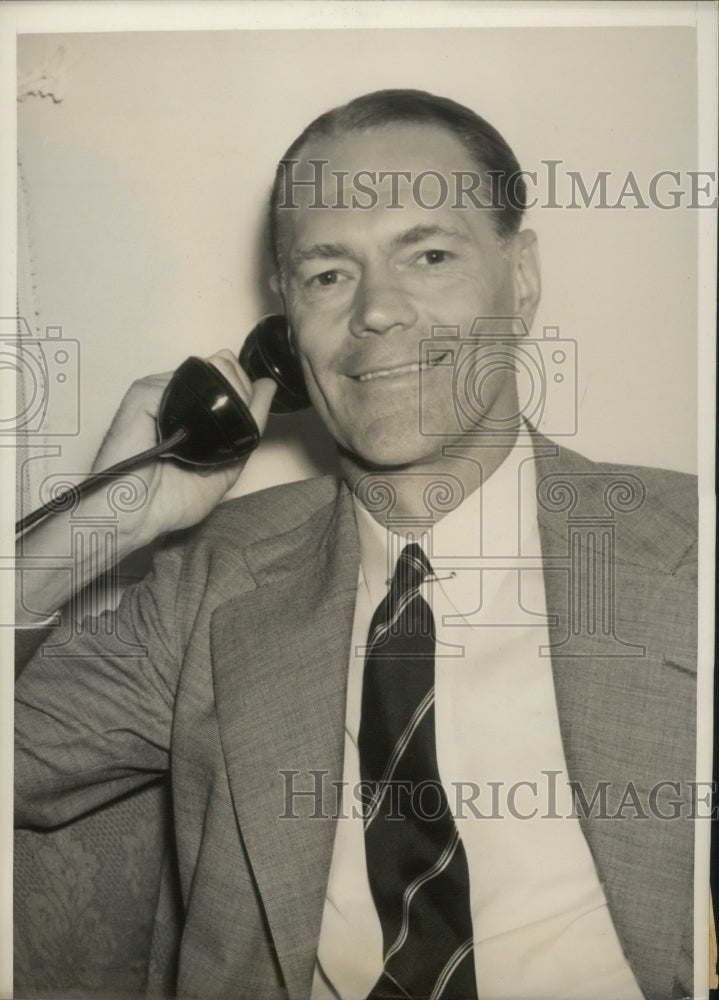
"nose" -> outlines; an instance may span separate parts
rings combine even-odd
[[[358,338],[374,334],[385,334],[396,328],[401,329],[412,326],[418,317],[412,300],[396,278],[386,273],[365,273],[359,283],[356,291],[349,325],[351,333]]]

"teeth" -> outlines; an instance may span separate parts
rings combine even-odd
[[[359,376],[359,381],[363,382],[380,378],[394,377],[420,371],[422,366],[418,363],[414,363],[401,366],[395,368],[383,370],[378,370],[366,373]]]
[[[373,371],[362,374],[358,377],[358,381],[363,382],[381,378],[389,378],[401,376],[406,374],[417,373],[427,367],[432,367],[437,364],[444,358],[442,357],[435,359],[429,364],[423,364],[417,362],[392,368]]]

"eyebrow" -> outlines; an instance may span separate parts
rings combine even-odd
[[[435,236],[440,236],[456,238],[466,242],[467,238],[466,234],[458,229],[451,227],[436,225],[425,225],[419,224],[403,232],[394,237],[392,241],[392,246],[396,248],[400,248],[413,245],[424,241]]]
[[[318,258],[322,259],[351,256],[351,251],[343,244],[318,243],[305,247],[300,247],[292,252],[291,259],[293,263],[297,263]]]
[[[466,242],[467,238],[466,234],[455,228],[436,225],[425,225],[419,224],[393,237],[391,244],[393,249],[401,248],[414,245],[435,236],[452,237]],[[291,260],[294,264],[317,259],[328,259],[340,257],[352,257],[352,252],[345,244],[325,243],[317,243],[294,250],[291,256]]]

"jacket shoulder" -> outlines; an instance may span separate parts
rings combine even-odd
[[[226,546],[241,552],[256,542],[284,534],[302,525],[321,509],[335,504],[340,488],[340,480],[331,475],[271,487],[233,499],[219,505],[203,523],[189,533],[187,543],[190,549],[215,549]]]
[[[540,508],[552,509],[550,487],[559,481],[566,482],[578,497],[575,507],[568,513],[565,506],[563,517],[571,520],[574,515],[604,516],[615,522],[623,559],[649,566],[659,566],[673,574],[682,563],[695,561],[698,530],[698,477],[685,473],[656,467],[592,460],[575,451],[540,437],[538,467],[538,499]]]
[[[647,511],[660,511],[691,532],[696,533],[698,498],[698,481],[695,475],[657,467],[606,462],[589,462],[596,471],[608,476],[616,475],[618,481],[624,476],[631,476],[642,485],[644,493],[643,504],[647,506]]]

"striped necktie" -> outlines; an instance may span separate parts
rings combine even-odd
[[[383,930],[383,971],[367,999],[410,998],[414,1000],[465,1000],[477,997],[466,855],[440,779],[436,754],[434,698],[435,627],[431,610],[419,591],[422,583],[433,571],[421,547],[411,542],[401,552],[387,596],[376,609],[370,627],[364,674],[359,738],[360,770],[365,797],[364,826],[366,858],[370,888]]]

